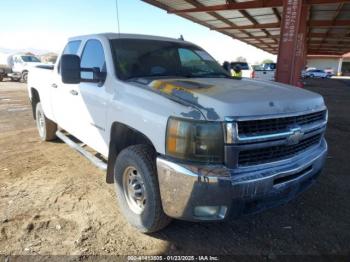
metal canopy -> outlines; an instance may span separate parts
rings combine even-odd
[[[273,54],[278,54],[281,26],[281,22],[283,14],[283,0],[142,0],[145,2],[165,10],[169,13],[173,13],[192,21],[261,49]],[[307,54],[312,55],[342,55],[350,51],[350,0],[305,0],[305,4],[310,5],[310,10],[307,25]]]

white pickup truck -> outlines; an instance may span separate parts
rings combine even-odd
[[[257,65],[259,66],[254,66],[254,69],[252,73],[252,78],[256,80],[263,81],[275,81],[276,67],[276,63],[265,63],[267,64]]]
[[[327,146],[324,136],[327,122],[327,109],[321,96],[303,89],[272,82],[263,82],[246,79],[232,79],[208,53],[192,43],[168,38],[125,34],[99,34],[70,38],[55,66],[40,66],[29,73],[28,90],[40,137],[44,141],[54,140],[57,136],[84,155],[100,168],[107,170],[106,182],[115,183],[120,209],[128,221],[142,232],[154,232],[166,226],[172,218],[196,221],[209,221],[220,220],[258,212],[287,202],[309,187],[321,171],[326,158]],[[103,157],[97,158],[90,153],[92,148]],[[82,145],[72,140],[71,135],[81,141]]]
[[[27,81],[28,72],[34,67],[41,64],[40,60],[36,56],[32,55],[24,54],[0,54],[0,82],[6,77],[11,78],[11,80],[17,81],[19,80],[26,83]]]

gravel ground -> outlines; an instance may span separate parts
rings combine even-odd
[[[196,223],[175,221],[162,232],[149,235],[139,233],[127,224],[118,210],[113,186],[105,184],[104,174],[67,146],[59,141],[51,143],[40,142],[31,114],[31,110],[28,100],[25,85],[11,82],[0,82],[0,254],[13,255],[38,254],[47,255],[122,255],[141,254],[145,255],[168,254],[265,255],[269,257],[297,254],[310,255],[349,255],[350,231],[350,165],[349,160],[350,136],[350,80],[310,80],[307,85],[308,89],[321,93],[325,97],[329,110],[329,126],[327,135],[330,151],[325,169],[318,182],[312,188],[297,199],[282,207],[267,211],[261,214],[223,223]]]

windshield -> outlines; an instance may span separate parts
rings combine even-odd
[[[22,60],[25,62],[40,62],[40,60],[34,56],[21,56]]]
[[[185,77],[229,77],[228,73],[207,53],[203,50],[191,44],[166,41],[135,39],[116,39],[111,41],[112,51],[117,74],[120,79],[125,80],[134,78],[159,77],[172,77],[176,76]]]

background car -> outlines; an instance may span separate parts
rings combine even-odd
[[[326,72],[327,71],[316,69],[311,69],[313,70],[308,70],[303,73],[303,76],[306,78],[329,78],[331,75]]]

